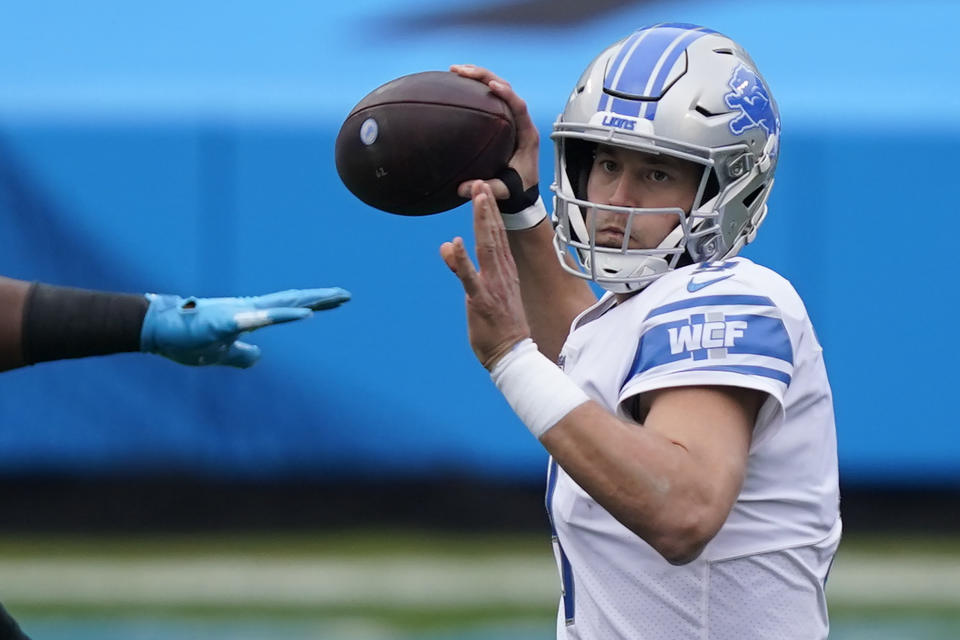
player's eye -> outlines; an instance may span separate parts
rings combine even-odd
[[[609,159],[599,158],[597,161],[598,166],[605,172],[610,173],[616,172],[618,168],[618,164],[614,161]]]
[[[671,176],[667,173],[661,170],[653,169],[648,174],[649,179],[654,182],[659,183],[664,183],[670,180]]]

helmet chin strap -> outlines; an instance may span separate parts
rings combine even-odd
[[[662,258],[651,256],[640,258],[635,257],[632,261],[633,270],[629,273],[621,271],[615,275],[619,277],[628,278],[635,281],[612,282],[606,281],[598,281],[597,284],[602,288],[610,292],[619,294],[640,291],[653,281],[654,277],[664,273],[669,270],[667,261]],[[615,267],[614,263],[626,256],[604,255],[597,255],[598,272],[611,270]]]
[[[671,269],[669,259],[655,255],[593,253],[597,265],[591,265],[591,255],[584,251],[581,258],[587,271],[601,277],[614,277],[621,281],[614,282],[604,281],[596,281],[599,286],[613,293],[627,293],[641,290],[660,275]],[[655,249],[673,249],[677,247],[684,236],[683,226],[678,224]],[[579,225],[586,231],[581,221]],[[589,244],[593,245],[592,238]]]

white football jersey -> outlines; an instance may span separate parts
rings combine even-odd
[[[768,394],[755,425],[742,489],[724,525],[697,560],[675,567],[603,509],[551,459],[546,495],[563,587],[558,620],[558,638],[588,640],[673,640],[684,638],[719,640],[825,639],[829,628],[823,587],[841,534],[835,426],[831,394],[820,347],[802,301],[786,279],[742,257],[721,262],[693,265],[668,273],[619,305],[610,293],[576,319],[560,355],[560,366],[592,399],[623,418],[636,395],[654,389],[694,385],[723,385],[757,389]]]

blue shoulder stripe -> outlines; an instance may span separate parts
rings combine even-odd
[[[657,367],[686,360],[699,361],[723,361],[732,356],[756,356],[770,358],[793,364],[792,344],[783,322],[778,318],[750,314],[727,315],[720,313],[697,313],[683,319],[662,323],[649,329],[642,335],[633,363],[625,381]]]
[[[793,350],[788,334],[782,320],[766,316],[748,315],[724,315],[724,322],[741,321],[748,323],[742,338],[735,338],[732,346],[726,347],[728,354],[749,354],[769,357],[793,364]]]
[[[685,370],[682,372],[707,371],[724,371],[742,374],[754,375],[772,378],[789,385],[792,377],[788,374],[778,370],[766,367],[746,365],[712,365],[714,366],[701,367]]]
[[[647,315],[646,319],[681,309],[692,308],[704,306],[736,305],[775,306],[771,299],[764,296],[742,295],[713,295],[682,300],[655,308]]]

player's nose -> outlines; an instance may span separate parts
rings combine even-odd
[[[636,208],[643,207],[643,198],[642,193],[630,176],[625,173],[618,178],[608,204],[615,206]]]

